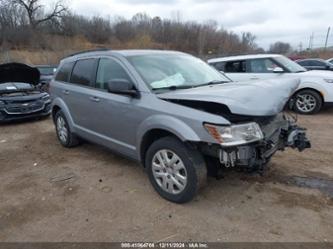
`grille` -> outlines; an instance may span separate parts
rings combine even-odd
[[[40,111],[44,109],[44,102],[40,100],[36,100],[38,101],[22,102],[14,102],[7,104],[5,108],[5,112],[8,114],[25,114],[32,113]]]

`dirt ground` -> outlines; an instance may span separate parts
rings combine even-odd
[[[0,241],[176,241],[333,241],[333,108],[315,116],[299,116],[299,123],[308,128],[308,133],[314,148],[302,153],[290,150],[278,152],[270,164],[271,168],[263,177],[241,173],[228,173],[222,181],[210,178],[207,185],[191,203],[179,205],[165,201],[154,191],[140,165],[122,158],[99,146],[86,143],[79,147],[71,149],[64,149],[57,140],[51,119],[0,126]]]

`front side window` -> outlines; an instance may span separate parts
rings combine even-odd
[[[266,58],[264,59],[259,59],[249,60],[249,71],[253,73],[273,73],[274,69],[279,66],[270,59]]]
[[[70,75],[74,64],[74,62],[70,62],[68,63],[64,63],[60,68],[58,71],[57,76],[56,74],[55,80],[64,82],[68,82],[69,80]]]
[[[154,54],[152,55],[143,55],[129,56],[128,60],[134,67],[148,86],[148,87],[154,91],[159,90],[167,90],[171,88],[175,89],[182,88],[190,88],[216,83],[230,82],[231,81],[222,74],[201,60],[192,56],[183,54]]]
[[[104,58],[100,59],[98,68],[97,72],[96,83],[95,87],[101,89],[107,89],[107,83],[113,80],[122,79],[124,79],[130,81],[130,78],[125,70],[119,63],[112,59],[107,58]]]
[[[76,84],[87,86],[91,86],[90,85],[92,81],[95,69],[95,59],[81,59],[83,60],[78,60],[75,65],[71,76],[70,82]]]
[[[323,67],[327,65],[323,62],[315,60],[312,60],[311,62],[311,66],[314,66]]]

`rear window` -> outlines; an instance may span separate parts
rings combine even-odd
[[[66,63],[62,65],[58,71],[57,76],[56,74],[55,80],[59,81],[68,82],[69,80],[69,79],[74,63],[72,62],[68,63]]]
[[[96,64],[95,65],[96,60],[94,59],[85,59],[77,61],[75,65],[71,76],[70,83],[71,83],[82,85],[89,86],[92,81],[95,70]]]

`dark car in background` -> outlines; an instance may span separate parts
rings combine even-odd
[[[40,78],[39,82],[40,84],[40,88],[45,91],[47,91],[49,83],[53,77],[56,71],[57,67],[56,65],[36,65],[35,67],[39,70],[40,74]]]
[[[300,60],[295,61],[300,65],[307,69],[308,70],[328,70],[333,71],[333,64],[330,63],[324,60],[320,59],[304,59]]]
[[[50,104],[51,102],[49,94],[42,91],[38,86],[40,78],[40,74],[37,68],[31,67],[27,65],[18,63],[9,63],[0,65],[0,123],[4,122],[48,116],[50,114],[51,108]]]

